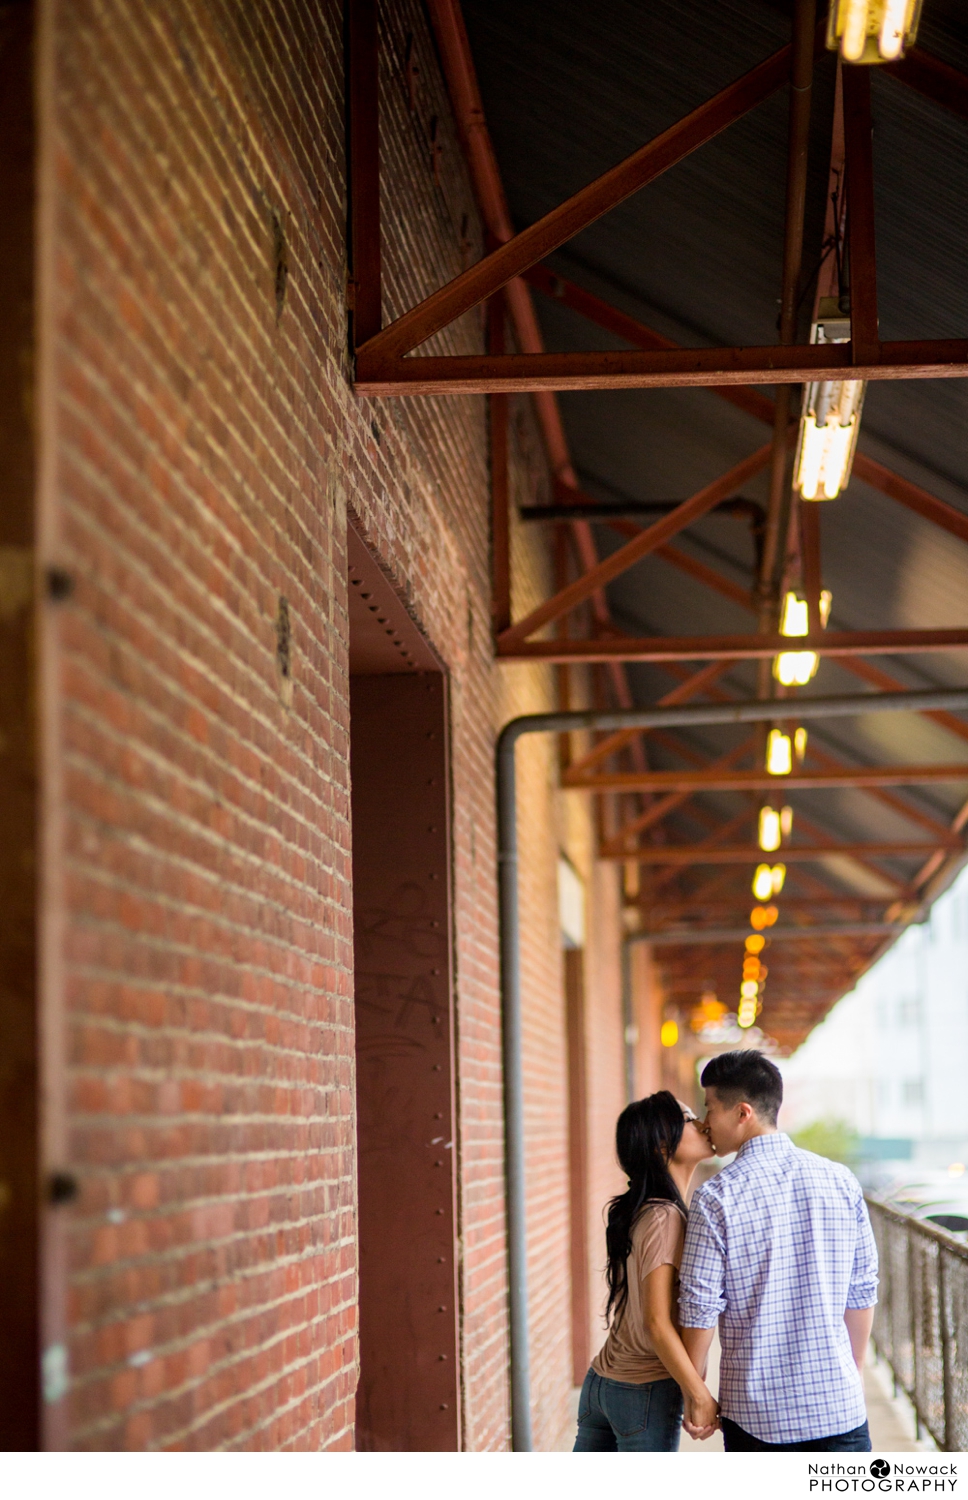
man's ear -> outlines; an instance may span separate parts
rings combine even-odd
[[[753,1115],[754,1111],[750,1103],[746,1101],[741,1101],[737,1107],[737,1116],[740,1123],[745,1125]]]

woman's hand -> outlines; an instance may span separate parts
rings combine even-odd
[[[719,1427],[719,1404],[703,1384],[701,1393],[685,1393],[683,1428],[692,1439],[701,1441],[708,1439]]]

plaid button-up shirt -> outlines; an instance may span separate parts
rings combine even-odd
[[[847,1168],[795,1147],[785,1133],[755,1136],[742,1147],[733,1162],[697,1189],[691,1204],[680,1273],[680,1319],[684,1327],[709,1328],[719,1321],[721,1348],[720,1401],[722,1414],[762,1441],[786,1444],[844,1433],[864,1423],[866,1412],[862,1383],[853,1360],[844,1317],[845,1308],[866,1308],[876,1303],[877,1253],[859,1182]]]

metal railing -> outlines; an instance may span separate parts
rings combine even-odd
[[[921,1222],[868,1198],[868,1206],[880,1260],[879,1300],[874,1315],[873,1340],[877,1353],[890,1364],[896,1383],[912,1403],[919,1423],[943,1451],[955,1452],[968,1450],[968,1247],[933,1225]]]

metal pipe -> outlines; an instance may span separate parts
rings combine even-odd
[[[793,28],[786,193],[786,209],[779,331],[781,345],[795,344],[804,228],[816,17],[816,0],[795,0]],[[759,628],[764,634],[776,628],[792,502],[792,486],[788,471],[789,425],[791,410],[791,390],[785,384],[776,391],[769,497],[759,580]],[[773,695],[768,667],[762,663],[758,675],[758,696],[765,699]]]
[[[496,750],[500,946],[505,1117],[506,1186],[510,1319],[510,1365],[513,1451],[532,1451],[530,1395],[524,1133],[524,1096],[516,802],[515,749],[519,738],[535,733],[677,727],[696,725],[768,721],[787,705],[759,702],[676,706],[605,711],[584,710],[526,715],[510,721],[499,734]],[[800,720],[893,711],[968,710],[967,689],[800,699],[789,707]]]
[[[621,985],[624,1069],[626,1102],[633,1102],[635,1088],[635,1049],[637,1041],[637,1032],[634,1019],[632,979],[632,955],[628,940],[624,940],[621,947]]]

